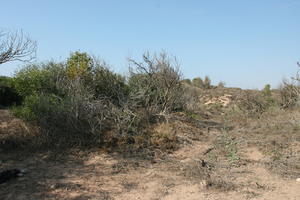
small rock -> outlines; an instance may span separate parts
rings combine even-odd
[[[180,163],[187,164],[188,163],[192,163],[193,161],[194,160],[190,158],[186,158],[186,159],[180,161]]]
[[[204,188],[208,186],[208,182],[206,180],[202,180],[201,182],[200,180],[200,185],[203,189]]]
[[[55,189],[56,187],[56,185],[54,184],[50,186],[51,189]]]
[[[297,178],[296,181],[299,182],[300,182],[300,178]]]

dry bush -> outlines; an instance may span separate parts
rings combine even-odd
[[[220,88],[224,88],[226,84],[226,83],[222,81],[220,82],[219,82],[217,87]]]
[[[159,56],[151,56],[147,53],[143,55],[143,62],[138,62],[134,60],[130,59],[130,63],[132,63],[134,67],[131,67],[129,80],[130,96],[130,101],[134,104],[139,108],[145,108],[145,110],[148,114],[150,118],[157,116],[164,116],[173,111],[178,110],[183,108],[182,89],[181,80],[181,74],[179,70],[179,65],[176,60],[177,59],[172,60],[164,53],[159,54]]]
[[[212,87],[210,78],[207,76],[205,76],[205,78],[203,82],[203,85],[204,89],[211,89]]]
[[[182,94],[182,98],[184,99],[184,108],[186,111],[191,112],[199,111],[200,107],[200,103],[199,98],[200,100],[201,90],[198,88],[193,86],[185,85],[184,87],[183,85],[184,91]]]
[[[285,80],[283,82],[279,89],[280,93],[280,104],[282,108],[292,108],[298,105],[299,105],[300,89],[299,90],[300,78],[299,73],[300,65],[298,61],[297,63],[298,67],[298,71],[295,77],[291,77],[291,81]]]
[[[200,182],[202,186],[206,187],[207,189],[211,189],[221,191],[228,191],[233,190],[237,187],[231,182],[231,180],[222,174],[223,175],[219,175],[223,172],[218,171],[218,169],[215,169],[213,165],[202,159],[192,159],[187,162],[184,162],[180,164],[185,177],[199,183]]]
[[[8,32],[0,29],[0,65],[6,63],[6,62],[17,61],[21,61],[25,62],[33,60],[35,58],[37,47],[37,42],[32,40],[32,39],[24,34],[22,30],[13,32],[9,31]]]
[[[283,82],[279,89],[280,95],[280,104],[282,108],[291,108],[295,106],[299,103],[300,92],[299,87],[294,84],[287,81],[283,81]]]
[[[237,99],[237,105],[240,110],[244,112],[243,113],[250,117],[259,117],[268,109],[270,105],[266,98],[258,92],[255,92],[247,91],[238,96]]]

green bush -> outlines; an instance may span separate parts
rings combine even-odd
[[[114,104],[119,105],[123,104],[126,100],[127,97],[129,93],[129,89],[127,85],[126,86],[125,78],[120,75],[113,72],[106,67],[105,64],[102,64],[95,62],[96,64],[93,69],[92,72],[92,81],[90,82],[89,83],[94,91],[93,91],[97,99],[105,97],[105,98],[109,98]]]
[[[269,106],[269,107],[276,106],[277,104],[275,100],[272,95],[271,88],[272,87],[268,84],[267,84],[262,91],[262,95],[265,99],[267,102]]]
[[[120,75],[115,73],[109,69],[106,63],[90,56],[86,53],[76,52],[71,54],[67,61],[66,65],[67,73],[67,81],[75,80],[80,79],[85,86],[85,87],[89,89],[94,96],[94,98],[99,99],[106,98],[110,100],[117,105],[121,105],[125,99],[128,94],[128,88],[125,82],[125,78]]]
[[[211,83],[211,81],[209,77],[207,76],[206,75],[204,80],[203,80],[199,77],[194,78],[192,82],[193,86],[203,89],[210,89],[212,88]]]
[[[199,77],[197,77],[193,79],[192,82],[193,86],[200,88],[204,88],[204,84],[202,79]]]
[[[265,85],[264,89],[262,91],[263,96],[268,97],[272,96],[271,92],[271,88],[270,84],[266,84],[268,85]]]
[[[67,72],[68,78],[72,79],[81,78],[86,78],[91,71],[91,69],[93,65],[93,59],[86,53],[82,53],[77,51],[73,53],[72,52],[69,58],[67,60]]]
[[[38,119],[38,118],[34,112],[35,107],[39,97],[36,95],[32,95],[24,98],[24,101],[23,101],[21,106],[16,106],[12,107],[12,112],[14,115],[27,121],[33,121]]]
[[[16,73],[14,79],[14,83],[16,90],[20,95],[24,97],[33,95],[37,95],[42,93],[51,94],[60,94],[61,92],[57,84],[57,82],[62,80],[66,78],[66,74],[65,67],[62,63],[46,62],[47,63],[34,64],[27,66]]]

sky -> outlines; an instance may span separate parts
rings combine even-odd
[[[128,71],[128,58],[140,60],[143,53],[147,51],[154,53],[165,51],[171,55],[176,56],[181,65],[181,70],[185,78],[189,78],[209,76],[214,84],[223,81],[230,87],[237,87],[253,89],[260,89],[266,84],[270,84],[274,88],[279,86],[283,78],[288,78],[297,72],[297,63],[300,59],[300,0],[177,0],[59,0],[0,0],[0,28],[13,31],[21,29],[38,43],[37,57],[36,61],[41,62],[50,60],[63,61],[73,52],[77,50],[95,55],[106,61],[114,71],[124,74]],[[16,62],[10,62],[0,66],[0,75],[13,76],[16,70],[21,68],[25,64]]]

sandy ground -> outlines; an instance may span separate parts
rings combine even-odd
[[[163,157],[158,156],[151,160],[134,157],[118,153],[109,153],[99,149],[92,149],[88,151],[72,150],[62,152],[44,151],[37,152],[23,151],[0,151],[0,170],[11,168],[20,168],[28,170],[26,175],[0,185],[0,199],[7,200],[69,199],[74,200],[84,200],[88,199],[101,200],[115,199],[142,200],[198,200],[202,199],[209,200],[225,199],[236,200],[244,199],[267,200],[300,200],[300,183],[294,178],[285,178],[268,170],[265,164],[268,157],[255,146],[247,145],[240,145],[239,148],[241,164],[234,166],[225,165],[220,167],[216,177],[223,181],[215,187],[208,182],[211,175],[203,172],[208,168],[202,159],[208,159],[209,151],[213,151],[215,139],[223,133],[217,129],[212,131],[201,132],[201,139],[194,140],[190,139],[176,151]]]

